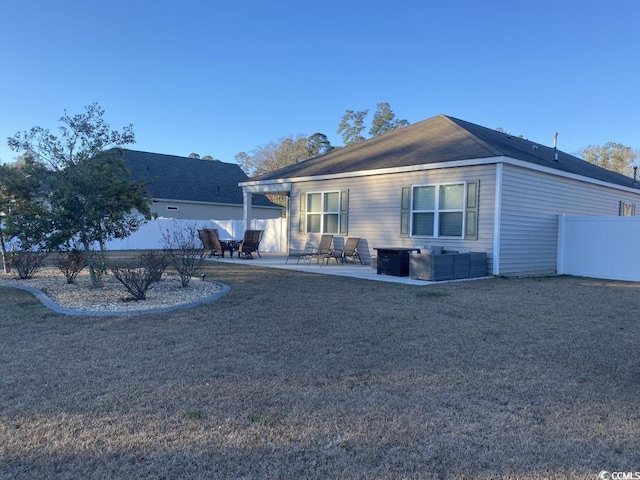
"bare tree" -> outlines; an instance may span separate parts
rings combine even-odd
[[[624,175],[631,177],[633,176],[633,165],[637,163],[639,156],[639,151],[635,151],[631,148],[615,142],[609,142],[601,146],[589,146],[581,150],[579,153],[584,160],[609,170],[615,171]]]
[[[250,153],[242,152],[235,155],[235,160],[245,173],[251,176],[267,173],[327,152],[333,149],[326,135],[320,133],[316,133],[309,137],[303,134],[281,138],[277,141],[272,141],[264,145],[259,146]]]
[[[193,225],[188,225],[184,226],[173,220],[170,226],[162,232],[162,237],[165,250],[172,266],[176,269],[181,280],[182,287],[188,287],[191,279],[203,266],[206,260],[207,255],[198,235],[197,228]]]

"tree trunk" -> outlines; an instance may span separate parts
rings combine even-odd
[[[87,263],[89,271],[92,287],[97,289],[103,287],[96,273],[95,263],[95,259],[93,253],[90,248],[90,242],[86,239],[81,239],[85,250],[85,254],[87,258]]]
[[[6,250],[6,246],[4,240],[4,236],[2,230],[2,228],[0,228],[0,249],[1,249],[3,269],[4,273],[10,273],[10,264],[8,255]]]
[[[101,260],[101,266],[105,271],[102,273],[107,273],[108,268],[107,267],[107,258],[105,242],[102,240],[99,241]]]

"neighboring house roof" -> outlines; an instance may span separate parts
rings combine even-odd
[[[458,161],[462,160],[490,158],[504,156],[545,167],[628,187],[636,186],[631,178],[602,168],[559,150],[501,132],[448,116],[437,116],[384,134],[278,170],[251,178],[251,182],[260,181],[329,175]],[[559,161],[554,160],[557,152]]]
[[[243,194],[242,189],[238,184],[249,178],[237,164],[170,155],[145,152],[126,149],[124,153],[124,157],[135,181],[146,183],[148,191],[153,198],[187,201],[243,205]],[[252,206],[261,206],[280,207],[261,195],[254,195],[252,199]]]

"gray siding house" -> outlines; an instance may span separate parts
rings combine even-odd
[[[316,244],[323,233],[332,233],[338,248],[350,236],[362,238],[359,249],[365,260],[375,255],[375,247],[401,247],[442,246],[448,250],[467,249],[474,252],[487,252],[489,273],[496,275],[525,275],[556,272],[558,225],[558,215],[618,215],[624,210],[633,212],[640,201],[640,190],[634,179],[603,169],[556,149],[451,117],[440,115],[404,128],[241,182],[246,202],[252,195],[270,192],[285,192],[290,196],[289,213],[290,248],[301,248],[308,242]]]
[[[249,178],[237,164],[131,150],[124,150],[124,157],[135,181],[146,183],[148,192],[153,196],[152,211],[160,217],[199,220],[243,220],[243,193],[238,184]],[[254,195],[252,205],[255,218],[279,218],[282,213],[282,207],[271,202],[263,195]]]

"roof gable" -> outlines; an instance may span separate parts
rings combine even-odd
[[[431,118],[331,152],[251,179],[253,181],[332,175],[363,171],[415,166],[504,156],[542,166],[629,187],[633,186],[633,180],[621,174],[604,169],[564,152],[521,138],[444,115],[439,115]]]
[[[152,197],[157,198],[187,201],[243,205],[243,200],[242,188],[237,185],[241,182],[246,181],[248,177],[237,164],[228,163],[184,157],[131,150],[124,150],[124,157],[135,181],[146,183],[148,191]],[[254,195],[252,204],[258,206],[277,206],[261,195]]]

